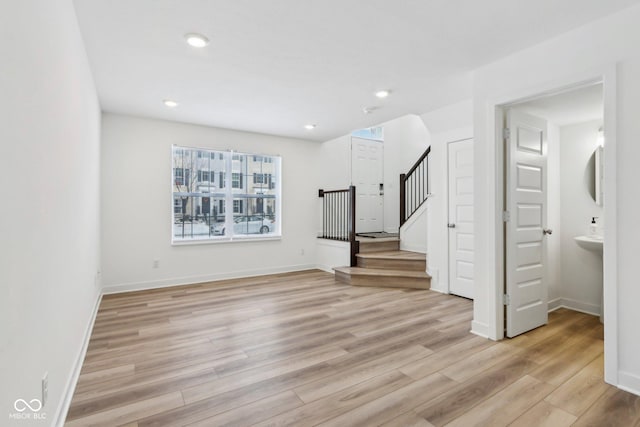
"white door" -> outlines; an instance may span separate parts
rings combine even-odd
[[[507,115],[507,130],[505,134],[506,154],[506,203],[507,211],[505,219],[506,245],[505,249],[507,336],[512,337],[547,323],[547,291],[544,279],[544,262],[546,253],[547,189],[547,124],[545,120],[514,110],[508,110]]]
[[[384,231],[383,224],[383,142],[352,137],[352,181],[356,188],[356,232],[360,233],[367,232],[379,232]]]
[[[448,195],[449,205],[448,209],[449,245],[449,292],[467,298],[474,298],[474,205],[473,188],[474,184],[473,171],[473,139],[448,143]]]

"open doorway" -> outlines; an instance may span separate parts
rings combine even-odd
[[[506,328],[498,337],[518,335],[520,325],[526,330],[545,324],[547,312],[563,307],[597,316],[605,323],[605,381],[615,384],[617,341],[615,334],[617,324],[615,316],[606,315],[616,303],[615,268],[606,269],[607,265],[615,266],[615,132],[611,130],[612,139],[607,141],[607,125],[615,123],[612,92],[605,93],[603,83],[599,81],[560,91],[527,97],[524,101],[496,105],[496,140],[500,149],[498,156],[503,188],[503,227],[498,236],[503,256],[500,288],[499,318]],[[531,153],[536,151],[545,157],[543,163],[531,163],[531,157],[517,157],[514,146],[519,144]],[[521,200],[517,193],[535,193],[537,185],[545,193],[541,203],[526,194]],[[537,319],[516,319],[527,309],[537,307]],[[522,272],[528,274],[537,268],[542,275],[517,277]],[[592,238],[587,247],[578,240],[584,237]],[[542,120],[543,124],[529,121],[531,117]],[[513,295],[514,290],[526,296]],[[610,294],[604,299],[603,289]],[[591,225],[594,216],[597,222]]]
[[[603,141],[603,84],[593,84],[568,91],[523,102],[506,105],[502,108],[504,129],[504,234],[505,332],[509,338],[547,323],[547,312],[562,307],[602,317],[603,270],[602,266],[604,218],[602,200],[595,188],[600,188],[601,170],[600,163]]]

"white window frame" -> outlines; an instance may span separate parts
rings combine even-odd
[[[172,149],[171,183],[172,193],[171,226],[171,245],[183,245],[263,240],[279,240],[282,235],[281,231],[282,195],[280,181],[282,172],[281,157],[277,156],[230,151],[223,151],[205,148],[180,146],[174,145]],[[176,226],[180,227],[180,222],[173,224],[177,220],[173,198],[182,196],[191,198],[190,203],[195,207],[199,197],[210,197],[212,204],[224,199],[224,205],[234,207],[217,213],[217,216],[224,215],[224,235],[213,234],[214,222],[208,222],[193,215],[191,222],[196,224],[199,220],[205,224],[197,223],[201,230],[202,224],[208,227],[209,235],[198,234],[194,230],[195,225],[181,237],[174,231]],[[254,212],[256,203],[250,201],[257,197],[262,198],[264,207],[270,204],[275,211],[275,221],[270,223],[271,231],[264,234],[242,234],[234,235],[234,219],[238,214],[247,216],[266,215]],[[271,190],[268,184],[254,184],[246,172],[242,178],[235,174],[244,174],[236,169],[238,165],[246,165],[254,158],[261,159],[263,163],[269,163],[272,170],[264,173],[263,179],[270,175],[270,182],[276,181],[277,185]],[[182,169],[178,173],[182,175],[181,180],[183,184],[187,173],[201,177],[203,171],[209,172],[210,183],[214,185],[213,176],[217,182],[221,172],[224,183],[229,185],[222,188],[210,184],[205,191],[201,191],[198,185],[188,193],[183,188],[176,185],[176,169]],[[181,153],[185,153],[185,150],[196,153],[191,154],[198,162],[210,158],[212,163],[215,159],[223,160],[224,164],[224,171],[214,169],[212,164],[205,170],[200,168],[197,163],[187,167],[177,167],[175,163]],[[238,198],[242,204],[242,212],[236,209]],[[259,192],[253,189],[254,185],[261,187]],[[234,186],[233,176],[237,176],[236,183],[237,187]],[[186,227],[183,221],[181,227]],[[236,165],[235,172],[232,166]],[[240,187],[240,181],[244,181]]]

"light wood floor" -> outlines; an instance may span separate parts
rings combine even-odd
[[[640,426],[640,398],[603,383],[603,330],[597,318],[563,309],[550,314],[550,324],[512,340],[492,342],[469,333],[473,302],[429,291],[354,287],[335,283],[332,274],[313,271],[106,296],[102,301],[83,368],[65,425],[194,426],[250,425],[273,426],[432,426],[570,426]]]

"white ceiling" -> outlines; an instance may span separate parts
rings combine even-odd
[[[603,118],[603,88],[602,84],[597,84],[537,99],[516,105],[517,108],[536,116],[542,117],[559,126],[564,126]]]
[[[471,96],[471,71],[481,65],[636,3],[640,0],[320,0],[75,0],[76,10],[94,75],[102,108],[106,111],[249,131],[323,141],[410,113],[420,114]],[[204,49],[195,49],[185,44],[183,34],[196,31],[207,36],[212,42]],[[379,100],[372,94],[382,88],[394,91],[387,100]],[[170,110],[161,103],[166,98],[175,99],[181,105]],[[380,108],[366,116],[361,109],[371,106]],[[313,132],[302,128],[307,123],[318,124]]]

